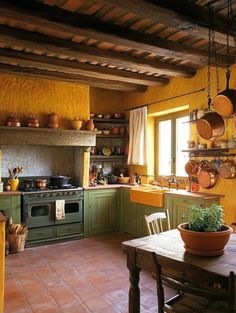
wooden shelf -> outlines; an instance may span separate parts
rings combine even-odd
[[[128,137],[127,133],[126,135],[114,135],[110,134],[108,135],[100,134],[95,137],[100,138],[128,138]]]
[[[90,155],[90,159],[108,160],[113,160],[111,159],[118,160],[126,160],[127,158],[127,156],[123,155],[112,155],[108,156],[100,155]]]
[[[189,153],[190,156],[211,156],[215,157],[222,156],[235,156],[235,153],[230,153],[229,151],[231,150],[228,148],[208,148],[206,149],[190,149],[182,150],[182,152]]]
[[[181,151],[184,152],[195,153],[198,154],[196,153],[207,152],[218,152],[216,151],[223,152],[229,152],[229,149],[227,148],[208,148],[204,149],[186,149]]]
[[[105,118],[93,118],[94,123],[109,123],[124,124],[128,124],[129,121],[124,119],[112,118],[107,119]]]

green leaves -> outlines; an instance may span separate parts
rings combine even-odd
[[[190,230],[194,231],[205,232],[212,232],[219,231],[224,223],[224,214],[223,209],[220,205],[216,204],[212,204],[212,206],[208,208],[202,208],[201,206],[197,205],[191,205],[190,208],[189,226]]]

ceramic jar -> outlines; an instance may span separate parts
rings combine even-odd
[[[10,185],[10,190],[13,191],[17,191],[19,186],[19,179],[9,179],[9,181],[8,181]]]
[[[95,130],[94,129],[94,124],[93,119],[91,119],[87,121],[86,124],[86,130],[91,131]]]
[[[28,122],[27,123],[28,127],[37,127],[35,128],[39,127],[39,121],[36,114],[35,113],[31,113],[29,116]]]
[[[76,117],[75,116],[74,120],[71,121],[72,128],[75,130],[79,130],[82,126],[82,121],[78,119],[80,118]]]
[[[21,124],[17,115],[17,113],[13,112],[7,117],[6,124],[7,126],[14,127],[20,127],[21,125]]]
[[[54,129],[59,128],[58,116],[57,114],[53,112],[54,113],[50,113],[48,116],[49,120],[48,127]]]

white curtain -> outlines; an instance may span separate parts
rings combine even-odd
[[[129,133],[129,143],[128,164],[144,165],[147,164],[147,107],[144,107],[132,110],[131,110],[130,114]]]

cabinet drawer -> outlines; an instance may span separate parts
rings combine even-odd
[[[56,236],[64,236],[68,235],[79,234],[83,233],[83,223],[76,223],[72,224],[68,224],[64,225],[56,226]]]
[[[53,227],[45,227],[41,228],[29,229],[27,241],[36,240],[44,239],[48,238],[52,238],[54,235],[54,231]]]

